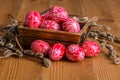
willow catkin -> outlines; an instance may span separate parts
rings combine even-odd
[[[9,48],[14,48],[15,46],[11,43],[7,43],[5,46]]]
[[[111,29],[111,28],[107,26],[107,27],[104,28],[105,31],[110,31]]]
[[[100,43],[102,49],[106,48],[105,47],[105,43]]]
[[[3,34],[3,36],[0,36],[0,45],[4,46],[6,43],[6,38]]]
[[[120,58],[116,58],[115,60],[114,58],[114,64],[120,64]]]
[[[4,56],[7,55],[7,54],[13,52],[10,50],[6,49],[3,53]]]
[[[38,59],[43,59],[44,57],[43,53],[35,53],[35,57],[40,58]]]
[[[117,58],[116,53],[116,51],[114,50],[110,51],[108,51],[108,55],[109,59],[113,59]]]
[[[29,55],[34,55],[34,52],[31,50],[24,50],[23,53]]]
[[[23,57],[23,53],[18,49],[16,49],[15,54],[16,52],[19,57]]]
[[[78,22],[83,23],[85,23],[89,20],[88,17],[83,17],[81,18],[80,18]]]
[[[109,41],[114,42],[114,40],[112,36],[107,36],[107,38]]]
[[[51,60],[48,58],[44,58],[43,60],[44,66],[49,67],[51,66]]]
[[[111,51],[113,50],[113,46],[108,44],[107,43],[106,48]]]

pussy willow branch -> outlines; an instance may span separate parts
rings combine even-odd
[[[15,39],[17,44],[19,47],[22,53],[24,50],[21,45],[16,35],[15,34]],[[18,24],[16,19],[10,14],[8,14],[11,19],[13,23],[14,24]],[[14,25],[17,27],[18,27],[18,25]],[[15,29],[18,30],[18,29],[19,28]],[[17,33],[19,32],[17,31],[16,31]]]
[[[15,38],[16,42],[19,47],[22,53],[24,50],[21,45],[16,35]]]
[[[12,48],[10,48],[6,46],[0,45],[1,48],[6,48],[12,51],[13,52],[17,51],[16,50]]]
[[[91,30],[91,28],[90,23],[93,22],[97,21],[98,19],[98,17],[96,16],[92,18],[87,21],[87,22],[83,27],[83,28],[88,27],[87,32],[85,35],[84,39],[82,39],[81,43],[83,43],[87,38],[88,37]]]

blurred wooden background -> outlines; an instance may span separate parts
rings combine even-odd
[[[105,52],[100,52],[102,53],[98,56],[93,58],[87,58],[80,62],[76,62],[76,63],[63,60],[53,62],[51,67],[49,68],[47,68],[41,65],[40,63],[30,59],[29,57],[17,58],[12,57],[5,59],[1,59],[0,62],[0,80],[120,80],[120,65],[115,65],[111,63],[113,62],[109,60],[104,56]],[[32,10],[36,10],[40,12],[41,12],[53,6],[57,6],[56,5],[64,7],[69,13],[70,14],[79,15],[80,17],[84,16],[88,16],[90,18],[96,16],[100,16],[98,17],[103,18],[107,20],[100,20],[99,23],[101,24],[110,26],[112,29],[111,33],[112,33],[117,36],[120,37],[120,0],[0,0],[0,24],[6,24],[10,23],[10,19],[8,18],[7,14],[10,13],[15,16],[16,19],[20,21],[24,21],[24,18],[27,12]],[[114,44],[114,46],[120,56],[120,45],[116,44]]]

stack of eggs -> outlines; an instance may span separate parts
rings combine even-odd
[[[68,13],[64,8],[57,6],[50,8],[46,13],[42,14],[40,14],[36,11],[32,11],[28,12],[27,16],[26,14],[25,22],[25,26],[27,27],[34,28],[38,28],[52,30],[61,30],[70,32],[74,32],[75,33],[80,32],[80,24],[74,19],[69,17]]]

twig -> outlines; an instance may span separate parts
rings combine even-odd
[[[20,49],[21,53],[22,52],[24,51],[21,45],[18,40],[17,36],[15,36],[15,39],[17,44]]]
[[[10,52],[12,53],[7,53],[6,55],[2,57],[0,55],[0,59],[5,58],[7,58],[13,55],[18,55],[16,53]]]
[[[17,51],[16,50],[12,48],[8,48],[10,47],[0,45],[1,48],[6,48],[12,51],[13,52]]]
[[[86,40],[89,35],[91,28],[90,23],[93,22],[97,21],[98,19],[98,17],[96,16],[92,18],[87,21],[87,22],[83,27],[83,28],[88,27],[87,32],[84,38],[85,39],[81,39],[83,40],[79,43],[82,43]]]
[[[4,27],[0,28],[0,31],[3,32],[5,30],[7,30],[11,28],[13,26],[11,25],[7,25]]]

